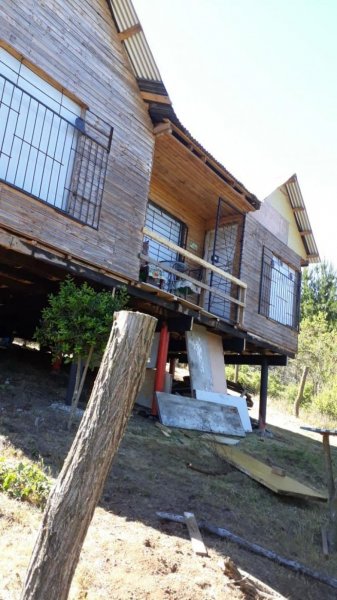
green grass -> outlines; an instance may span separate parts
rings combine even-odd
[[[40,508],[43,508],[48,497],[51,486],[51,481],[44,473],[40,465],[32,463],[28,463],[20,462],[15,464],[7,462],[3,459],[0,459],[0,491],[6,493],[11,497],[20,500],[28,502]]]

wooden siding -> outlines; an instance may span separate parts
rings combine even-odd
[[[184,201],[184,186],[182,185],[178,196],[170,191],[168,187],[154,176],[151,181],[150,192],[150,199],[156,204],[183,222],[188,227],[186,249],[201,258],[204,256],[204,246],[206,230],[206,224],[205,220],[189,207],[186,207]],[[190,247],[190,243],[197,244],[198,248]]]
[[[286,352],[296,353],[298,333],[289,327],[278,323],[264,316],[259,314],[259,302],[263,247],[265,246],[284,261],[298,271],[300,270],[301,260],[297,254],[277,238],[256,220],[253,215],[248,214],[246,218],[242,256],[241,272],[240,277],[247,285],[246,307],[243,328],[249,332],[259,337]]]
[[[24,60],[28,67],[35,66],[38,73],[76,100],[114,128],[114,132],[108,166],[98,231],[78,223],[50,207],[4,184],[0,188],[0,225],[49,245],[66,253],[92,262],[111,272],[138,279],[139,263],[138,254],[140,250],[152,163],[154,140],[151,123],[115,28],[106,0],[24,0],[12,0],[1,4],[0,10],[0,43],[6,48],[14,49]]]

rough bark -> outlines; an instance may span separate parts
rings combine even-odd
[[[302,374],[301,379],[297,396],[294,402],[293,411],[294,409],[294,415],[299,418],[299,408],[301,403],[303,399],[303,394],[306,381],[309,369],[307,366],[304,366]]]
[[[147,315],[122,311],[116,314],[111,333],[87,408],[74,441],[55,486],[49,497],[36,543],[33,551],[21,600],[66,600],[85,536],[99,498],[114,455],[122,438],[136,395],[141,385],[157,319]]]

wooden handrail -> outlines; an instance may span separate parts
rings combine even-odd
[[[157,261],[147,255],[141,254],[138,257],[150,264],[157,266],[162,269],[162,271],[178,276],[181,279],[190,282],[199,287],[211,293],[236,304],[243,309],[245,307],[245,303],[215,288],[208,285],[203,282],[196,279],[190,276],[185,273],[163,264],[163,262]]]
[[[240,288],[244,289],[248,288],[246,284],[232,275],[215,266],[201,258],[184,249],[144,226],[143,231],[144,235],[145,235],[169,248],[175,251],[179,254],[195,262],[204,268],[210,270],[224,278],[239,286]]]

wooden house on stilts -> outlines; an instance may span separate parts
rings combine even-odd
[[[214,335],[220,343],[226,364],[252,364],[261,366],[261,426],[265,423],[268,365],[284,365],[297,351],[301,267],[320,259],[295,174],[262,203],[191,136],[177,117],[130,0],[30,0],[24,3],[13,0],[0,6],[0,336],[31,336],[49,292],[54,291],[67,274],[105,288],[127,287],[133,308],[158,316],[158,350],[155,354],[153,379],[149,383],[149,394],[163,389],[166,364],[186,355],[185,331],[198,330]]]

